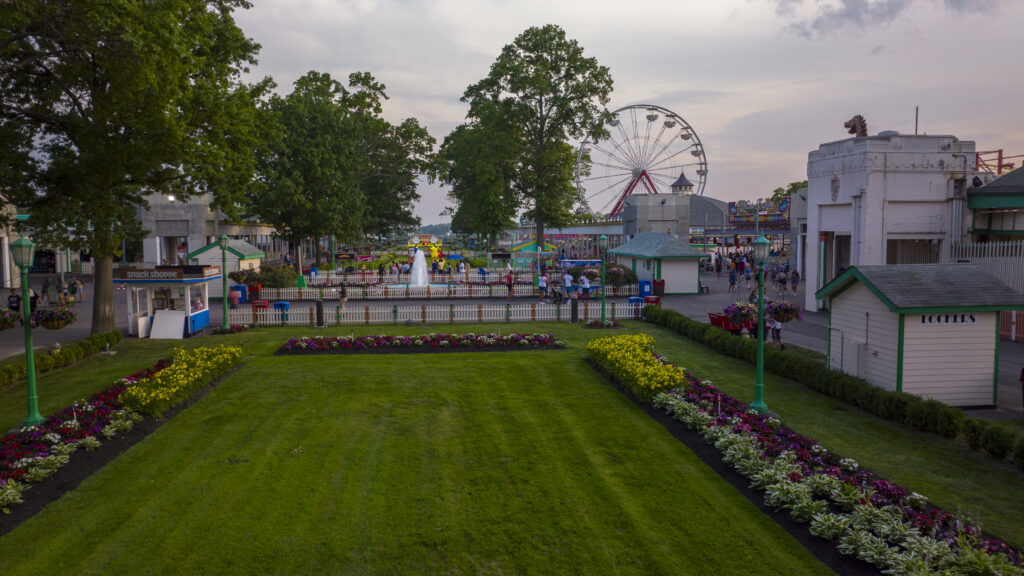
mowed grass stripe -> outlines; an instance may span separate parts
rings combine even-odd
[[[468,574],[503,573],[573,574],[745,573],[823,574],[827,569],[582,362],[579,351],[393,356],[266,357],[251,359],[246,366],[154,434],[29,522],[0,540],[0,567],[4,573],[92,573]],[[31,545],[31,557],[17,552]]]

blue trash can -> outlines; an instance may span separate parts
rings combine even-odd
[[[652,296],[652,282],[649,280],[639,280],[639,297]]]
[[[311,277],[316,278],[318,274],[318,268],[314,267],[310,267],[309,272],[310,270],[310,275]]]
[[[282,324],[287,324],[288,320],[288,316],[290,309],[290,302],[286,301],[278,301],[273,304],[273,309],[281,311],[281,318]]]
[[[230,287],[230,290],[239,292],[239,303],[247,303],[247,285],[235,285]]]
[[[634,318],[639,318],[641,309],[644,305],[644,298],[639,296],[634,297],[630,297],[628,300],[628,314]]]

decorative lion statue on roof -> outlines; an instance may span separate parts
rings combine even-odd
[[[848,121],[844,123],[844,127],[847,128],[849,133],[859,137],[867,137],[867,125],[865,119],[860,115],[856,115]]]

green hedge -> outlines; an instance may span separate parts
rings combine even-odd
[[[970,419],[958,408],[910,394],[885,390],[872,385],[860,378],[828,368],[819,362],[794,353],[765,348],[765,371],[799,382],[819,392],[837,398],[878,416],[908,425],[916,429],[954,439],[961,435],[974,450],[983,450],[997,460],[1002,460],[1012,451],[1016,443],[1024,442],[1024,435],[1016,439],[1012,433],[990,432],[996,426],[990,426],[984,420]],[[756,362],[757,340],[737,336],[711,325],[690,319],[675,311],[647,305],[643,310],[643,318],[648,321],[666,327],[731,357],[742,359],[752,364]]]
[[[106,344],[115,345],[123,339],[123,333],[119,330],[114,330],[110,332],[92,335],[74,344],[63,347],[58,351],[44,354],[36,354],[34,359],[35,368],[38,375],[52,370],[69,366],[104,349]],[[26,377],[26,367],[24,361],[7,364],[0,368],[0,386],[5,386],[18,382]]]

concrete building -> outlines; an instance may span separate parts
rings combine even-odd
[[[628,237],[643,233],[682,235],[683,238],[688,238],[690,227],[690,204],[691,196],[683,194],[631,194],[624,199],[624,205],[622,214],[624,234]]]
[[[948,260],[947,244],[964,240],[966,225],[966,186],[974,174],[975,143],[950,136],[918,136],[884,132],[876,136],[856,137],[825,144],[809,154],[805,256],[805,279],[813,289],[807,291],[805,307],[816,310],[819,306],[814,293],[850,266],[944,262]]]
[[[282,242],[272,237],[273,227],[255,222],[230,223],[223,213],[212,208],[212,198],[209,194],[182,201],[160,193],[147,196],[149,209],[139,209],[139,217],[142,228],[150,233],[143,241],[143,267],[152,267],[158,265],[188,265],[188,254],[213,243],[222,234],[245,240],[270,256],[283,251]]]

